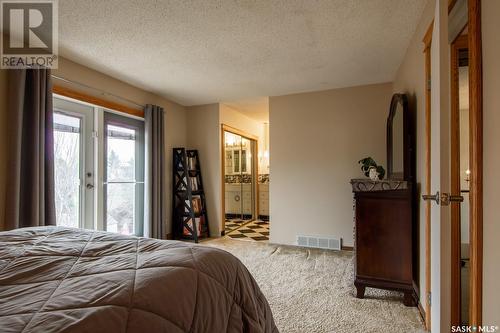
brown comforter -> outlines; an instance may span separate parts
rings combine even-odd
[[[268,303],[254,280],[243,264],[232,255],[222,250],[173,241],[166,241],[126,236],[109,233],[57,227],[19,229],[0,233],[0,332],[182,332],[277,332]]]

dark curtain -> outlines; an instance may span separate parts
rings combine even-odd
[[[6,228],[8,230],[22,227],[55,225],[54,178],[54,151],[51,73],[49,69],[24,69],[20,70],[9,70],[8,93],[8,126],[9,150],[7,162]]]
[[[164,109],[158,106],[148,104],[145,108],[145,117],[146,167],[145,182],[146,186],[145,197],[145,209],[144,236],[161,239],[166,239],[164,200],[164,176],[165,168],[164,163],[165,159],[164,148]]]

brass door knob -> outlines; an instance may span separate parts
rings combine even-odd
[[[440,204],[444,206],[446,206],[450,204],[450,202],[463,202],[464,200],[463,196],[459,195],[451,195],[448,193],[441,193],[441,195],[439,191],[434,195],[422,195],[423,200],[434,201],[439,205]]]
[[[438,190],[435,195],[422,195],[423,200],[430,201],[435,201],[439,206],[441,198]]]

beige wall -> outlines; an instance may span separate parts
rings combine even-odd
[[[263,125],[246,116],[242,113],[230,107],[223,104],[214,103],[207,105],[187,107],[187,120],[189,125],[188,129],[189,133],[187,140],[187,146],[192,149],[197,149],[199,152],[207,204],[210,232],[212,237],[220,236],[223,215],[221,209],[222,196],[221,187],[221,124],[225,124],[253,135],[258,136],[261,142],[263,134]]]
[[[409,103],[415,113],[417,138],[416,147],[416,167],[418,188],[420,197],[422,186],[425,186],[425,125],[425,58],[423,53],[424,45],[422,41],[425,34],[434,17],[435,5],[435,1],[431,0],[427,4],[416,30],[412,38],[402,63],[397,72],[396,77],[393,83],[393,89],[395,93],[406,93],[409,98]],[[420,295],[425,295],[425,206],[421,205],[419,200],[419,237],[420,241],[419,252],[420,261],[419,274]]]
[[[6,134],[7,100],[7,70],[0,70],[0,230],[3,230],[4,226],[5,210],[5,197],[6,175],[6,162],[5,164],[6,156],[6,152],[8,141]]]
[[[209,222],[210,234],[213,237],[220,236],[221,228],[221,178],[220,139],[219,104],[210,104],[208,105],[196,106],[187,108],[188,133],[187,142],[187,147],[191,149],[197,149],[199,153],[204,187],[206,198]]]
[[[271,222],[270,239],[272,243],[295,244],[297,235],[318,235],[342,237],[345,246],[353,246],[353,212],[350,179],[363,177],[357,160],[370,155],[380,164],[386,166],[386,124],[392,91],[392,83],[356,87],[275,97],[270,97],[270,212]]]
[[[219,104],[220,123],[225,124],[248,133],[257,136],[258,136],[260,140],[263,136],[263,123],[260,123],[253,119],[247,116],[240,111],[237,110],[224,104]]]
[[[263,154],[264,148],[264,123],[261,123],[251,118],[250,118],[240,111],[237,110],[224,104],[220,104],[219,111],[220,109],[220,123],[224,124],[253,135],[258,137],[258,147],[260,154]],[[259,173],[266,173],[268,170],[263,170],[263,166],[259,163]]]
[[[483,290],[483,323],[489,325],[500,325],[500,290],[497,284],[500,279],[500,240],[500,213],[498,207],[500,195],[500,179],[498,171],[500,162],[500,50],[498,39],[500,32],[500,24],[498,17],[500,10],[500,0],[483,0],[482,7],[483,78],[484,136],[484,202],[483,206],[484,214],[484,235]]]

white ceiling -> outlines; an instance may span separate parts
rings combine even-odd
[[[258,96],[269,96],[392,81],[405,53],[427,0],[260,0],[250,1],[220,0],[216,1],[196,0],[155,1],[149,0],[60,0],[59,5],[59,30],[60,52],[62,56],[185,105],[191,105],[247,99]]]

